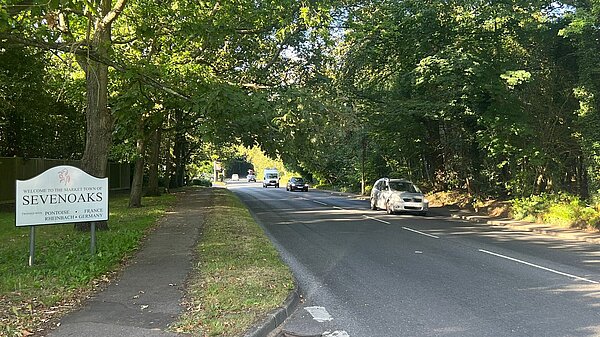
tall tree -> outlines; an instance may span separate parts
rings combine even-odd
[[[600,77],[600,60],[598,56],[600,49],[600,3],[596,1],[569,1],[573,7],[562,5],[556,9],[560,16],[564,15],[568,25],[560,31],[560,35],[569,39],[575,48],[578,70],[578,85],[573,91],[580,103],[577,113],[577,123],[578,129],[577,136],[584,151],[583,155],[586,164],[585,174],[589,176],[592,191],[600,191]]]

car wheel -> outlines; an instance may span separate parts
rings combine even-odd
[[[304,190],[304,192],[308,192],[308,188],[304,188],[303,192]]]
[[[392,207],[389,202],[386,202],[386,210],[387,214],[394,214],[393,208]]]
[[[376,203],[374,198],[371,198],[370,205],[371,205],[371,209],[373,210],[377,210],[377,208]]]
[[[276,184],[275,187],[278,188],[280,187],[279,184]]]

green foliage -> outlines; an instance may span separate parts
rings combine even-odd
[[[259,177],[264,167],[276,167],[285,174],[300,174],[313,182],[358,190],[363,179],[369,184],[382,176],[405,177],[435,190],[462,189],[473,195],[509,198],[563,192],[586,198],[600,190],[600,86],[597,31],[599,6],[597,1],[577,3],[575,12],[562,4],[539,1],[488,2],[474,1],[314,1],[310,2],[237,0],[213,6],[206,2],[183,0],[165,6],[150,0],[127,1],[123,14],[113,23],[106,61],[112,65],[109,75],[109,103],[114,121],[112,159],[130,161],[140,157],[136,145],[158,129],[162,131],[161,157],[166,175],[174,174],[180,183],[184,176],[199,176],[214,159],[234,160],[236,144],[258,149],[274,161],[247,154]],[[12,28],[2,40],[7,72],[1,83],[16,82],[12,87],[2,87],[0,118],[0,145],[5,153],[36,151],[74,157],[81,153],[84,130],[81,116],[75,113],[84,109],[83,71],[72,67],[83,59],[63,52],[73,45],[86,46],[88,17],[96,19],[103,14],[97,4],[86,1],[34,1],[35,6],[16,8],[11,1],[0,12]],[[36,41],[57,41],[58,45],[41,44],[48,49],[62,49],[53,57],[40,57],[21,47],[25,66],[19,67],[14,34]],[[59,103],[68,108],[64,114],[53,116],[48,106]],[[19,139],[18,134],[39,133],[38,138]],[[59,27],[61,14],[68,16],[68,27]],[[24,145],[28,151],[9,148],[14,144]],[[45,85],[47,77],[60,79]],[[19,99],[21,109],[11,106]],[[58,93],[58,103],[49,98]],[[34,100],[36,92],[47,92]],[[51,143],[51,152],[42,146]]]
[[[556,33],[569,22],[568,16],[551,17],[544,2],[483,3],[475,1],[460,2],[430,1],[404,1],[400,2],[373,2],[350,8],[343,20],[348,29],[336,52],[339,59],[332,77],[338,91],[326,90],[328,102],[324,106],[334,106],[337,97],[344,97],[346,106],[361,107],[349,113],[357,118],[367,140],[367,158],[363,161],[357,153],[358,132],[348,132],[348,138],[333,130],[319,127],[312,139],[330,138],[318,147],[330,150],[325,158],[318,157],[319,163],[333,163],[318,170],[301,160],[307,170],[323,177],[327,183],[355,184],[362,173],[370,180],[383,176],[403,176],[438,189],[461,188],[473,194],[504,196],[525,196],[547,192],[565,191],[586,196],[587,176],[582,167],[584,153],[590,166],[593,141],[582,147],[582,139],[589,139],[596,124],[591,122],[589,128],[575,119],[573,113],[580,104],[571,93],[577,82],[577,62],[571,58],[575,48]],[[309,144],[303,147],[312,159],[317,157]],[[347,115],[346,111],[338,108],[337,115]],[[598,172],[588,165],[590,174]],[[330,143],[336,150],[327,149]]]
[[[60,79],[54,78],[47,68],[49,57],[44,53],[37,53],[29,48],[9,46],[0,41],[0,156],[41,157],[63,159],[74,159],[79,157],[83,150],[83,129],[84,123],[83,116],[54,86]]]
[[[597,230],[600,226],[600,213],[598,207],[592,207],[584,203],[579,197],[565,194],[547,194],[515,199],[512,201],[511,214],[517,219],[523,219],[528,221],[548,223],[554,225],[564,227],[593,228]]]
[[[192,179],[192,185],[197,186],[212,187],[212,183],[211,181],[207,179],[195,178],[196,179]]]
[[[554,203],[561,201],[557,195],[535,195],[533,196],[513,199],[511,208],[512,216],[517,219],[521,219],[534,222],[541,218],[542,214]]]

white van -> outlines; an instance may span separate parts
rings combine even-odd
[[[278,170],[276,169],[265,169],[264,172],[262,185],[263,183],[263,188],[267,188],[269,186],[273,186],[277,188],[279,188],[279,179],[280,179]]]

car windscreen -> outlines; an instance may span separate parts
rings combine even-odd
[[[407,192],[414,193],[420,193],[421,191],[414,185],[408,182],[396,182],[390,181],[389,184],[392,190]]]
[[[266,174],[266,178],[269,179],[274,179],[278,178],[278,175],[274,173],[268,173],[270,174]]]
[[[292,182],[297,183],[304,183],[303,179],[301,178],[294,178],[290,181]]]

